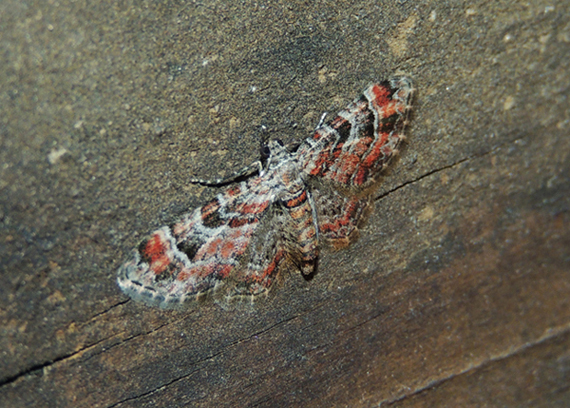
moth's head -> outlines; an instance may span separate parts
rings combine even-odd
[[[285,161],[291,157],[291,153],[285,146],[281,140],[277,139],[278,140],[270,140],[262,149],[262,160],[264,167],[271,168],[275,168],[281,165]]]

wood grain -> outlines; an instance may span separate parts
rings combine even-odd
[[[269,7],[215,1],[202,4],[169,1],[142,6],[136,3],[31,2],[27,9],[7,0],[0,29],[0,42],[7,68],[1,72],[0,189],[0,407],[199,407],[222,406],[289,407],[567,406],[570,399],[570,173],[569,55],[568,5],[563,2],[464,2],[303,4],[275,2]],[[188,176],[218,177],[256,159],[260,138],[281,138],[285,143],[308,136],[323,111],[334,111],[345,105],[368,83],[400,70],[412,75],[417,90],[407,143],[377,192],[376,208],[357,242],[344,251],[324,253],[314,280],[306,281],[293,269],[284,274],[279,288],[263,301],[226,310],[209,303],[184,311],[160,311],[130,301],[116,288],[116,270],[143,235],[215,193],[186,183]]]

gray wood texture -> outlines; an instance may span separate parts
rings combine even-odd
[[[315,407],[568,406],[570,399],[570,8],[567,1],[540,1],[308,2],[58,1],[0,2],[0,322],[0,406],[11,407]],[[284,271],[282,281],[266,300],[227,311],[211,303],[183,311],[161,311],[130,301],[116,286],[116,270],[143,236],[214,195],[216,190],[187,184],[189,177],[215,178],[239,169],[257,159],[261,139],[274,137],[290,143],[308,136],[324,111],[334,114],[370,83],[400,71],[413,77],[417,90],[408,141],[377,191],[376,208],[357,242],[344,251],[323,253],[316,278],[307,282],[293,269]]]

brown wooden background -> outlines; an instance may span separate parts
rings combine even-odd
[[[310,2],[144,1],[6,1],[0,3],[0,328],[0,407],[98,407],[249,406],[253,407],[494,406],[570,406],[570,9],[566,1],[425,1],[421,2],[319,1]],[[186,183],[189,176],[216,177],[254,161],[262,138],[279,138],[288,143],[308,136],[323,111],[336,112],[370,83],[399,71],[413,76],[417,89],[408,143],[378,191],[377,206],[358,242],[345,251],[323,254],[318,275],[308,283],[292,270],[267,300],[228,311],[210,303],[194,310],[171,312],[152,309],[128,300],[115,285],[116,270],[143,235],[217,192]]]

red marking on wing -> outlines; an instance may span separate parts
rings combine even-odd
[[[360,209],[360,205],[357,201],[353,201],[348,203],[348,205],[344,207],[341,216],[334,218],[334,222],[324,222],[319,225],[319,229],[321,233],[334,232],[341,230],[341,228],[354,224],[355,217]]]
[[[263,273],[259,275],[253,275],[252,280],[263,284],[264,287],[269,287],[273,280],[265,280],[274,275],[280,263],[285,257],[285,253],[283,250],[279,250],[275,255],[271,261],[263,271]]]
[[[263,201],[265,202],[255,203],[244,203],[238,206],[236,210],[238,212],[239,212],[243,214],[258,214],[264,211],[268,206],[269,205],[269,201]]]
[[[219,254],[222,258],[227,259],[229,259],[235,256],[237,248],[236,247],[233,241],[226,240],[228,241],[223,242],[220,249],[219,250]]]
[[[247,224],[256,222],[259,220],[255,219],[250,219],[245,217],[242,217],[238,218],[232,218],[228,224],[230,228],[238,228],[242,227]]]
[[[311,170],[310,174],[314,176],[315,176],[319,175],[324,168],[324,164],[328,162],[329,162],[328,153],[328,152],[325,154],[320,154],[315,161],[315,167]]]
[[[157,275],[162,273],[168,266],[171,262],[170,258],[166,253],[169,247],[168,243],[163,240],[159,234],[154,234],[148,241],[143,251],[143,256],[144,256],[150,259],[150,267],[153,272]]]
[[[226,195],[233,197],[240,195],[242,191],[241,192],[241,188],[239,184],[236,185],[231,187],[226,191]]]
[[[177,275],[176,280],[181,281],[181,282],[187,280],[192,277],[201,275],[199,273],[199,269],[197,268],[190,268],[192,269],[187,269],[183,270]]]
[[[355,185],[361,185],[366,182],[369,178],[370,169],[378,165],[381,157],[386,157],[382,162],[386,162],[392,155],[392,150],[385,147],[390,135],[386,133],[382,133],[377,143],[374,144],[367,155],[363,159],[353,180]]]
[[[215,199],[210,202],[202,207],[201,211],[202,215],[202,219],[206,218],[207,217],[213,213],[219,210],[221,206],[220,205],[220,201],[219,203],[218,199]]]
[[[374,107],[376,110],[380,107],[384,107],[391,102],[390,96],[391,90],[386,87],[378,84],[374,84],[371,88],[371,92],[374,97],[372,101],[375,106]]]

